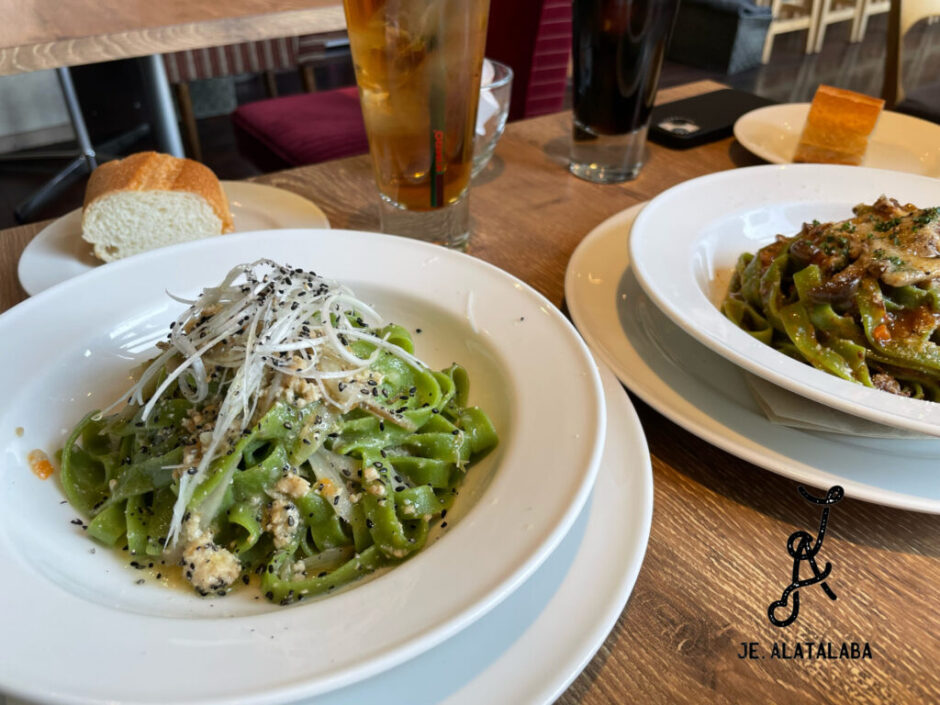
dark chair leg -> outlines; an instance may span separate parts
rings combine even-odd
[[[276,80],[276,77],[273,71],[268,70],[263,72],[263,77],[266,93],[269,98],[273,98],[278,96],[278,92]]]
[[[317,88],[316,83],[314,69],[312,65],[307,64],[299,67],[300,75],[304,91],[308,93],[316,92]]]
[[[189,90],[188,83],[182,82],[173,85],[183,128],[183,137],[186,151],[189,157],[197,161],[202,161],[201,145]]]
[[[46,206],[73,182],[78,177],[89,174],[94,169],[92,160],[86,154],[81,154],[73,159],[68,165],[16,207],[14,211],[14,218],[19,223],[25,223],[31,220],[35,212]]]

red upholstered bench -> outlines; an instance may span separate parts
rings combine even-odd
[[[250,103],[238,108],[232,116],[240,150],[265,171],[310,164],[369,152],[356,86],[352,86],[326,91],[288,96]]]
[[[232,117],[240,151],[264,171],[294,167],[369,152],[356,87],[265,100],[239,107]],[[512,66],[514,74],[510,119],[530,117],[560,110],[563,104],[571,44],[571,0],[491,0],[486,56]]]

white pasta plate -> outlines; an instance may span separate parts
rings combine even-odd
[[[6,392],[0,416],[0,555],[5,579],[0,582],[0,611],[5,634],[0,647],[0,690],[28,699],[60,703],[275,703],[316,695],[382,672],[437,645],[491,610],[532,574],[564,537],[589,494],[602,454],[606,420],[600,377],[589,352],[569,322],[541,295],[506,273],[472,257],[408,239],[351,231],[277,230],[203,240],[132,257],[55,286],[0,316],[0,384]],[[25,457],[35,447],[52,454],[85,411],[102,406],[128,386],[128,371],[145,358],[182,307],[165,293],[190,296],[218,283],[231,266],[264,257],[299,266],[344,283],[387,318],[412,330],[417,353],[434,368],[460,361],[471,375],[470,401],[488,411],[500,437],[500,446],[470,470],[444,530],[438,529],[423,552],[391,570],[324,599],[279,607],[237,591],[223,598],[204,598],[149,582],[140,585],[126,558],[94,544],[72,521],[76,517],[55,478],[43,482],[31,473]]]
[[[844,487],[846,496],[897,508],[940,514],[940,484],[936,480],[936,469],[940,454],[940,439],[909,440],[870,438],[796,428],[771,422],[757,403],[741,369],[694,340],[674,324],[645,295],[636,280],[628,254],[631,227],[645,202],[607,218],[586,236],[573,253],[566,272],[565,299],[572,318],[593,351],[631,391],[669,419],[712,444],[747,461],[788,478],[824,490],[836,484]]]
[[[760,342],[725,318],[718,307],[726,292],[733,266],[742,252],[754,252],[780,234],[795,235],[804,222],[840,220],[851,217],[853,205],[872,202],[883,194],[924,207],[940,204],[940,189],[935,179],[910,174],[857,167],[821,165],[767,165],[722,172],[685,182],[657,196],[638,216],[630,238],[630,257],[636,277],[649,297],[675,323],[700,342],[746,370],[812,400],[871,421],[940,436],[940,404],[901,397],[845,381],[790,358]]]

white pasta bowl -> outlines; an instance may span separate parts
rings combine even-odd
[[[329,230],[278,230],[227,236],[155,251],[100,268],[52,288],[0,315],[0,387],[6,391],[0,421],[0,604],[4,635],[0,649],[0,690],[46,703],[273,703],[314,695],[378,673],[436,645],[493,608],[538,567],[565,535],[590,492],[602,451],[606,420],[599,376],[589,352],[569,322],[541,295],[506,273],[472,257],[416,241],[377,234]],[[146,357],[182,308],[165,293],[193,296],[204,286],[215,286],[233,265],[264,257],[306,268],[346,284],[387,319],[412,330],[417,354],[437,369],[459,361],[470,372],[470,402],[488,411],[501,438],[498,448],[471,469],[443,531],[438,528],[424,551],[394,569],[323,599],[281,608],[237,591],[223,598],[200,598],[193,592],[152,583],[136,584],[141,574],[126,566],[129,558],[94,544],[72,520],[79,515],[66,503],[57,479],[41,480],[31,473],[25,457],[34,447],[53,455],[70,428],[90,409],[103,407],[129,385],[128,372]]]
[[[755,252],[779,235],[796,235],[804,222],[841,220],[852,217],[852,207],[860,203],[871,203],[883,194],[922,207],[940,205],[940,187],[934,178],[870,168],[806,164],[742,168],[701,177],[677,185],[652,200],[637,217],[630,236],[631,265],[644,290],[666,315],[693,337],[742,368],[812,400],[879,423],[940,436],[940,403],[906,398],[846,381],[799,362],[756,340],[723,316],[718,308],[725,295],[735,263],[742,252]]]

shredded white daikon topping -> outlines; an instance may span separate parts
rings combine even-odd
[[[112,408],[125,401],[143,406],[144,422],[160,400],[175,384],[185,398],[198,404],[208,397],[210,381],[229,381],[209,441],[194,472],[183,472],[166,545],[175,543],[194,490],[206,478],[211,462],[226,451],[227,442],[264,414],[277,399],[287,376],[300,378],[318,386],[321,397],[344,413],[361,400],[337,392],[345,387],[335,382],[348,380],[368,369],[383,349],[421,370],[428,368],[422,361],[374,333],[386,324],[375,310],[355,297],[348,288],[312,273],[264,259],[234,267],[219,286],[205,289],[194,302],[167,294],[190,307],[173,323],[164,352],[150,364],[137,383]],[[144,392],[173,359],[182,359],[147,400]],[[376,347],[369,358],[359,358],[350,347],[354,341],[367,341]]]

